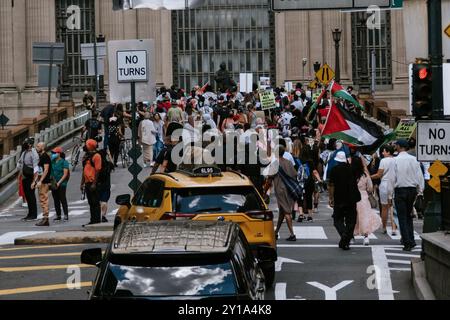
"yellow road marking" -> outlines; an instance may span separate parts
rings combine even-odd
[[[77,253],[67,253],[47,254],[38,254],[28,255],[8,256],[0,257],[0,260],[9,260],[20,259],[33,258],[52,257],[57,257],[76,256],[81,256],[81,253],[79,252],[75,252]]]
[[[46,246],[42,246],[24,247],[6,248],[0,249],[0,252],[7,251],[25,250],[34,249],[51,249],[55,248],[72,247],[81,246],[84,244],[70,244],[66,245],[62,245]]]
[[[27,293],[41,292],[46,291],[51,291],[69,289],[67,284],[60,284],[56,285],[38,286],[32,287],[18,288],[12,289],[0,290],[0,296],[11,295]],[[78,284],[81,287],[88,287],[92,286],[92,282],[82,282]]]
[[[88,265],[82,264],[74,264],[72,265],[50,265],[36,266],[16,267],[8,267],[0,268],[0,272],[16,272],[35,271],[49,270],[68,269],[69,267],[88,268],[95,268],[95,266]]]

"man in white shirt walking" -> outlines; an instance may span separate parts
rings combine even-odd
[[[424,186],[424,179],[420,165],[416,158],[408,154],[407,152],[409,145],[407,140],[400,140],[396,142],[396,147],[399,154],[395,159],[395,204],[397,211],[402,239],[404,247],[403,251],[411,251],[416,245],[414,238],[413,211],[413,205],[418,194],[423,194]]]

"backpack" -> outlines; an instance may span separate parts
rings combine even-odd
[[[102,129],[101,128],[100,121],[94,118],[91,118],[89,124],[90,128],[96,130]]]
[[[101,156],[102,166],[101,164],[101,169],[98,175],[97,184],[100,185],[106,184],[110,176],[110,175],[114,168],[114,164],[108,160],[106,150],[101,150],[92,154],[86,158],[83,162],[83,166],[84,168],[87,163],[87,161],[90,161],[91,166],[94,167],[94,163],[93,158],[97,153]]]
[[[303,164],[299,159],[295,159],[296,163],[298,167],[297,174],[297,181],[304,186],[307,182],[311,176],[311,174],[309,166],[307,162],[306,162]]]

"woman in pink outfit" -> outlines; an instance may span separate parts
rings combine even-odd
[[[368,171],[360,157],[353,157],[351,165],[354,175],[357,180],[358,186],[361,196],[361,201],[357,203],[357,221],[354,233],[355,236],[364,236],[364,245],[369,245],[369,235],[381,227],[382,222],[380,217],[374,209],[372,209],[369,199],[369,193],[373,193],[373,185]]]

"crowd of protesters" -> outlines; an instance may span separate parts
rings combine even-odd
[[[277,236],[285,218],[290,234],[288,241],[296,241],[292,223],[313,222],[325,190],[328,190],[330,207],[334,210],[334,224],[341,237],[339,246],[347,251],[355,236],[363,236],[365,245],[369,245],[369,235],[380,228],[387,234],[389,222],[393,236],[400,230],[405,251],[410,250],[415,246],[412,221],[413,207],[416,197],[424,192],[423,169],[412,155],[406,153],[414,144],[404,140],[380,146],[370,154],[361,154],[359,150],[343,141],[321,135],[331,107],[333,98],[328,93],[314,106],[313,92],[299,83],[290,92],[282,87],[273,89],[276,104],[271,108],[263,108],[257,87],[252,93],[242,94],[234,85],[224,92],[215,92],[211,86],[195,87],[189,92],[173,86],[169,89],[163,87],[158,90],[156,101],[138,103],[136,116],[138,141],[143,151],[143,165],[151,169],[151,174],[178,170],[171,151],[179,143],[192,144],[207,131],[222,134],[231,131],[239,132],[241,141],[248,146],[250,142],[249,133],[277,129],[280,145],[277,152],[258,140],[258,149],[264,149],[272,158],[276,154],[279,170],[272,174],[264,174],[265,163],[243,163],[223,161],[222,167],[240,171],[251,179],[265,199],[273,189],[278,202],[279,216],[276,232]],[[86,123],[84,132],[88,153],[93,153],[95,157],[85,161],[82,188],[86,192],[91,208],[91,223],[99,223],[101,203],[108,203],[110,190],[98,190],[95,180],[102,165],[101,157],[96,156],[98,136],[103,134],[103,145],[113,166],[117,167],[120,147],[125,138],[125,129],[131,125],[132,112],[129,104],[110,104],[100,112],[91,106],[91,118]],[[42,145],[35,150],[28,140],[21,162],[23,192],[28,203],[29,213],[26,219],[35,219],[37,214],[36,201],[30,194],[38,187],[44,215],[43,225],[48,225],[48,187],[52,173],[57,181],[59,191],[53,191],[55,204],[62,205],[66,220],[68,216],[64,189],[67,183],[66,165],[61,149],[52,150],[52,159],[47,159]],[[352,112],[361,113],[353,104],[337,98],[334,102]],[[294,180],[302,191],[296,197],[287,183]],[[183,129],[183,137],[179,141],[171,138],[176,129]],[[352,87],[348,87],[346,91],[355,98]],[[61,209],[57,210],[57,220],[61,215]],[[24,170],[28,165],[34,170]],[[379,215],[373,208],[380,208]]]

